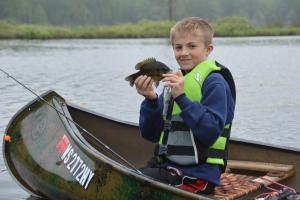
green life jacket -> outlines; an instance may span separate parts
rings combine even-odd
[[[200,163],[205,163],[221,165],[224,169],[227,163],[228,151],[228,140],[229,142],[231,124],[225,124],[223,133],[218,138],[212,146],[208,147],[201,145],[197,138],[195,138],[192,132],[180,116],[181,110],[175,101],[173,107],[171,106],[172,111],[171,120],[165,120],[165,125],[160,137],[157,154],[179,165],[196,165]],[[198,65],[190,72],[184,76],[184,93],[190,100],[200,102],[202,98],[202,85],[207,76],[213,72],[219,72],[229,84],[233,98],[235,99],[236,92],[235,91],[235,85],[231,73],[227,68],[212,60],[206,60]]]

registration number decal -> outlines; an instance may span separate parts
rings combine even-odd
[[[61,159],[68,170],[72,175],[79,183],[85,190],[89,187],[88,186],[94,175],[94,173],[90,168],[81,158],[75,151],[66,135],[64,135],[59,141],[56,146],[56,149],[59,154]]]

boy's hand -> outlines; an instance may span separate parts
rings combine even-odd
[[[151,77],[145,75],[141,75],[135,80],[134,84],[138,93],[144,96],[145,98],[150,99],[156,99],[157,97],[157,95],[154,89],[153,85],[154,81],[151,78]]]
[[[163,74],[164,79],[161,81],[165,82],[166,87],[167,86],[170,86],[172,90],[172,94],[173,98],[175,98],[179,96],[184,93],[184,78],[182,73],[179,69],[178,71],[166,74]]]

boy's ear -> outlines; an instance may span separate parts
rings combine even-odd
[[[207,47],[207,56],[213,51],[214,47],[212,44],[209,44]]]

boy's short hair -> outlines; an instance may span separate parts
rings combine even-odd
[[[202,31],[205,45],[208,45],[212,43],[213,36],[214,32],[212,28],[208,22],[201,18],[197,17],[186,17],[179,21],[171,28],[170,33],[170,39],[172,44],[173,44],[173,40],[175,36],[175,34],[180,33],[180,34],[193,33],[197,33],[198,30]]]

